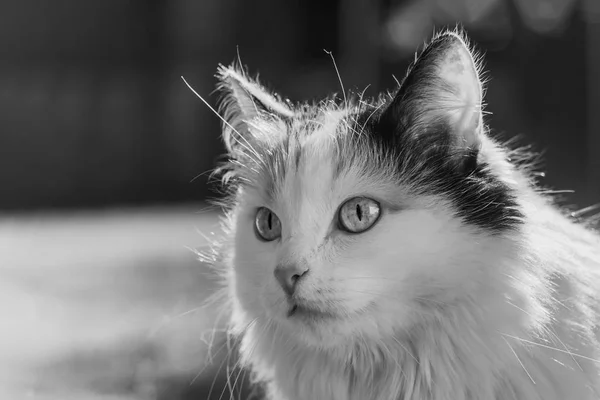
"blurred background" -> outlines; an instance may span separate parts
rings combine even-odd
[[[462,24],[478,49],[485,53],[485,67],[490,76],[487,93],[488,124],[505,139],[520,135],[522,143],[544,152],[545,185],[566,191],[566,205],[585,207],[600,200],[600,0],[355,0],[284,2],[277,0],[147,0],[23,0],[0,2],[0,322],[0,399],[195,399],[248,397],[248,391],[231,390],[225,383],[229,373],[240,388],[249,380],[235,368],[235,359],[229,359],[215,307],[200,307],[217,284],[190,249],[202,248],[211,232],[218,232],[217,211],[207,207],[206,200],[217,196],[206,176],[223,152],[219,138],[219,119],[182,83],[181,75],[212,105],[216,103],[214,74],[218,63],[230,63],[238,57],[268,86],[294,101],[318,99],[341,89],[327,49],[333,52],[345,87],[371,95],[395,87],[419,47],[438,29]]]

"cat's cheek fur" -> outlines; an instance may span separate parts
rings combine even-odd
[[[256,236],[253,225],[254,221],[251,208],[242,208],[236,219],[235,235],[233,239],[236,250],[233,257],[232,264],[234,270],[235,280],[233,290],[243,306],[245,312],[253,319],[265,313],[265,300],[272,284],[266,277],[272,278],[272,272],[269,276],[268,272],[273,270],[276,258],[273,250],[277,244],[273,242],[262,242]]]
[[[459,297],[485,295],[490,285],[495,285],[510,269],[491,268],[480,261],[486,257],[501,256],[507,258],[518,251],[515,242],[497,237],[489,237],[463,224],[453,216],[452,210],[440,199],[423,200],[422,204],[432,204],[431,208],[414,209],[408,208],[398,212],[385,214],[377,226],[367,233],[367,237],[339,255],[343,267],[333,272],[338,277],[336,290],[340,298],[345,299],[344,307],[357,315],[353,317],[355,328],[349,327],[346,336],[366,336],[378,341],[399,329],[406,329],[429,316],[428,310],[437,306],[451,304]],[[340,337],[336,343],[342,343],[344,337]],[[360,309],[366,309],[366,313],[359,313]],[[373,323],[386,320],[385,324]]]

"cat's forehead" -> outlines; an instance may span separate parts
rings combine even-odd
[[[348,116],[348,110],[331,110],[315,112],[303,112],[286,124],[286,130],[281,141],[267,152],[267,162],[264,166],[268,169],[263,171],[271,197],[278,196],[285,185],[288,193],[296,191],[299,185],[307,185],[314,180],[306,179],[310,176],[322,180],[326,178],[332,179],[337,177],[341,169],[340,165],[343,158],[341,143],[350,139],[346,120]]]
[[[356,109],[332,108],[310,113],[306,112],[287,122],[284,133],[279,142],[268,147],[265,152],[265,161],[259,169],[260,181],[258,188],[268,202],[284,202],[289,206],[308,199],[325,202],[342,197],[361,192],[379,191],[395,186],[390,173],[385,173],[385,163],[376,155],[378,151],[367,138],[370,133],[364,132]]]
[[[323,147],[328,148],[339,137],[347,134],[348,122],[347,122],[350,111],[347,109],[322,109],[317,112],[307,113],[301,113],[294,119],[289,128],[288,136],[297,139],[299,147],[309,149]]]

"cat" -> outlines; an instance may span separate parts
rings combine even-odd
[[[384,94],[369,102],[357,95],[338,100],[331,98],[315,104],[293,104],[268,91],[239,66],[219,67],[220,108],[227,159],[217,170],[228,193],[223,220],[223,236],[213,249],[216,267],[221,274],[231,334],[240,339],[240,361],[272,400],[583,400],[600,399],[600,236],[588,226],[574,221],[538,188],[528,156],[493,139],[484,121],[481,63],[463,31],[450,30],[437,33],[418,55],[394,95]]]

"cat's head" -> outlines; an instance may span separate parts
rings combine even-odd
[[[504,153],[487,137],[482,115],[482,86],[477,65],[461,35],[448,31],[435,37],[417,58],[396,93],[370,103],[358,96],[345,102],[325,101],[315,105],[293,105],[270,93],[238,69],[221,67],[218,74],[225,97],[221,109],[225,117],[224,138],[229,155],[225,176],[234,200],[231,212],[233,253],[230,289],[236,303],[249,320],[273,324],[298,339],[322,346],[335,346],[349,338],[384,335],[408,327],[461,297],[473,302],[478,291],[486,290],[492,272],[487,261],[502,255],[505,237],[519,227],[521,218]]]

